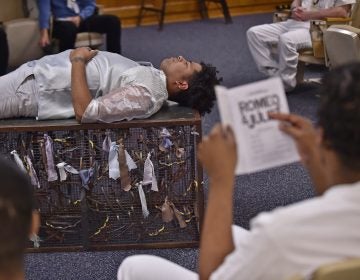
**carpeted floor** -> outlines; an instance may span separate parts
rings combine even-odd
[[[180,55],[193,60],[201,60],[216,65],[224,79],[224,85],[230,87],[258,80],[265,78],[256,70],[247,47],[245,34],[247,29],[251,26],[271,21],[271,14],[260,14],[247,16],[235,17],[233,24],[225,25],[222,19],[173,24],[167,24],[162,32],[158,32],[155,26],[124,29],[122,41],[124,55],[135,60],[150,61],[157,67],[163,57]],[[116,271],[118,266],[125,257],[134,254],[154,254],[166,258],[195,271],[197,263],[197,249],[167,249],[165,250],[136,250],[101,252],[60,253],[44,254],[27,254],[26,259],[26,273],[27,279],[77,279],[81,280],[90,279],[104,280],[109,279],[116,279]],[[308,175],[298,163],[237,178],[234,197],[235,203],[235,214],[234,223],[245,227],[249,227],[249,220],[260,212],[308,198],[314,195]],[[314,86],[308,85],[301,85],[293,92],[287,95],[291,111],[308,117],[315,121],[316,109],[318,101],[314,91]],[[208,132],[214,124],[219,121],[219,115],[216,107],[212,113],[204,117],[203,122],[204,133]],[[319,76],[325,70],[321,68],[308,68],[306,76]]]

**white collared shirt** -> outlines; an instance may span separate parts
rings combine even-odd
[[[231,280],[235,279],[242,280],[285,280],[298,274],[308,277],[315,269],[324,264],[332,263],[351,258],[360,258],[360,181],[351,185],[341,185],[333,187],[322,196],[304,201],[288,206],[279,208],[269,213],[262,213],[252,220],[250,231],[239,238],[234,238],[236,249],[226,257],[223,263],[211,276],[211,280]]]

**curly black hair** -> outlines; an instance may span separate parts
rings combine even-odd
[[[195,73],[189,82],[189,86],[187,90],[182,91],[169,99],[180,104],[178,105],[190,107],[197,110],[202,116],[206,113],[210,113],[216,99],[214,86],[220,83],[223,79],[216,76],[218,72],[216,68],[210,64],[201,63],[202,70]]]
[[[360,170],[360,63],[355,63],[342,66],[331,71],[323,78],[323,85],[320,90],[321,101],[318,113],[319,119],[319,125],[323,130],[323,135],[326,145],[337,153],[344,166],[352,170]]]

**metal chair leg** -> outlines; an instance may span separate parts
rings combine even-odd
[[[139,12],[137,20],[137,26],[140,26],[144,10],[145,0],[141,0],[141,3]]]
[[[219,0],[220,4],[221,4],[225,20],[225,24],[232,23],[232,19],[229,12],[228,6],[226,0]]]
[[[163,0],[162,3],[162,7],[160,13],[159,25],[158,29],[160,32],[163,28],[164,19],[166,10],[166,6],[167,0]]]
[[[208,18],[208,13],[205,1],[207,0],[198,0],[198,2],[200,10],[200,14],[202,19],[208,19],[209,17]]]

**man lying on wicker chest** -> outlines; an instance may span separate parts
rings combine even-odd
[[[63,119],[75,117],[80,122],[112,122],[126,120],[147,118],[157,112],[167,99],[177,102],[181,105],[188,106],[197,110],[203,115],[211,110],[215,99],[214,86],[220,82],[216,75],[216,68],[207,64],[189,61],[181,56],[163,59],[159,70],[151,66],[143,66],[136,62],[117,54],[93,50],[87,47],[70,50],[54,55],[46,56],[38,60],[25,63],[16,70],[0,78],[0,118],[29,117],[35,117],[39,120],[52,119]]]

